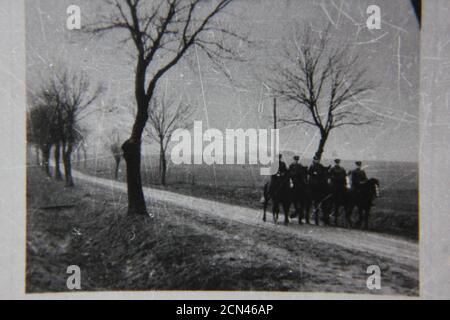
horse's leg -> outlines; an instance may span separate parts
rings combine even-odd
[[[293,203],[294,207],[294,211],[290,216],[290,218],[294,218],[298,215],[297,202],[294,198]]]
[[[266,183],[263,188],[263,221],[266,222],[266,213],[268,205],[269,200],[270,198],[269,187],[268,183]]]
[[[315,200],[314,202],[314,206],[315,220],[315,224],[318,225],[319,225],[319,215],[321,208],[320,209],[320,204],[318,204]]]
[[[330,225],[330,216],[331,210],[330,206],[326,203],[324,203],[323,206],[323,210],[324,222],[326,226]]]
[[[358,221],[356,225],[358,226],[356,227],[360,227],[362,225],[363,221],[363,210],[359,205],[358,207]]]
[[[326,225],[330,225],[330,216],[332,212],[334,207],[332,198],[325,198],[322,203],[323,213],[324,217],[324,221]]]
[[[344,218],[344,222],[345,228],[351,228],[352,226],[352,213],[353,209],[351,205],[352,204],[347,204],[344,208],[344,214],[345,214]]]
[[[279,207],[278,201],[274,201],[273,199],[272,207],[273,219],[275,224],[277,224],[278,219]]]
[[[351,218],[352,216],[353,206],[349,205],[345,208],[345,224],[346,228],[352,228],[352,223]]]
[[[288,202],[284,202],[283,204],[283,208],[285,216],[284,224],[287,225],[289,224],[289,215],[290,203]]]
[[[295,199],[293,203],[294,204],[295,214],[296,215],[291,215],[291,218],[298,216],[299,223],[301,224],[302,216],[303,216],[302,209],[302,205],[300,200],[296,199]]]
[[[329,213],[326,207],[326,205],[322,203],[321,207],[322,219],[323,222],[325,226],[328,226],[329,224]]]
[[[341,207],[344,207],[345,209],[345,202],[342,195],[339,195],[339,198],[336,200],[335,205],[335,221],[335,226],[338,226],[339,217],[340,215]]]
[[[294,218],[298,216],[296,215],[299,215],[298,204],[299,201],[297,197],[297,193],[295,191],[292,196],[292,203],[294,207],[294,214],[293,212],[290,216],[290,218]]]
[[[334,205],[334,225],[337,226],[338,226],[338,220],[340,205],[337,201]]]
[[[307,198],[303,200],[302,207],[302,218],[306,221],[304,222],[308,224],[310,223],[309,218],[310,207],[311,205],[310,200]]]
[[[263,221],[266,222],[266,214],[268,203],[267,199],[265,197],[263,204]]]
[[[301,202],[299,202],[299,211],[298,222],[300,225],[303,224],[302,220],[304,217],[304,204],[301,200]]]
[[[364,226],[365,230],[368,230],[369,228],[369,222],[370,208],[366,208],[364,211]]]
[[[312,223],[314,224],[317,207],[316,209],[316,205],[314,199],[312,202],[310,216]]]
[[[310,216],[311,202],[308,200],[305,205],[304,208],[304,213],[305,223],[310,224],[309,216],[310,218]]]
[[[350,227],[350,223],[349,219],[350,215],[348,211],[349,211],[349,207],[348,206],[344,206],[344,226],[345,228],[349,228]]]

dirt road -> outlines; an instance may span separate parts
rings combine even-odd
[[[250,239],[252,234],[246,234],[246,230],[259,229],[252,233],[257,237],[268,239],[273,235],[290,239],[296,239],[303,243],[316,244],[316,248],[327,248],[322,250],[330,251],[330,256],[341,255],[343,260],[348,262],[348,268],[353,268],[352,272],[365,272],[365,266],[350,266],[355,259],[360,260],[367,259],[367,266],[374,262],[379,263],[383,272],[390,272],[389,278],[384,283],[384,293],[397,293],[418,294],[418,244],[412,241],[392,236],[360,231],[329,227],[322,227],[307,225],[298,225],[296,221],[287,226],[281,224],[275,225],[271,220],[271,214],[266,224],[262,220],[262,211],[192,197],[167,191],[148,188],[144,188],[145,197],[153,202],[164,203],[190,210],[198,213],[199,217],[196,221],[190,220],[190,224],[198,228],[209,229],[214,224],[218,225],[220,220],[239,224],[244,227],[235,232],[234,238],[242,236]],[[126,192],[126,184],[110,180],[85,175],[79,172],[74,172],[74,178],[115,192]],[[293,259],[292,255],[273,245],[265,251],[282,260]],[[215,229],[210,233],[223,238],[230,237],[229,232]],[[202,223],[201,217],[208,219],[217,219],[216,222]],[[351,281],[351,272],[345,276]],[[255,239],[263,246],[268,244]],[[339,268],[332,267],[338,273]],[[405,283],[408,288],[402,288]],[[324,265],[319,261],[318,266]],[[361,278],[367,277],[363,274]]]

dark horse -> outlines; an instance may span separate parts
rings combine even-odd
[[[289,222],[289,216],[288,216],[291,203],[291,197],[290,179],[286,176],[281,177],[279,176],[273,176],[271,180],[264,185],[262,202],[264,211],[263,216],[263,221],[266,221],[266,213],[269,201],[272,200],[272,210],[274,222],[277,223],[280,210],[280,204],[282,205],[285,218],[284,223],[286,226]]]
[[[348,190],[342,194],[342,198],[339,201],[339,206],[343,206],[345,210],[345,227],[350,228],[352,227],[352,219],[353,209],[358,208],[358,218],[357,226],[360,226],[364,221],[364,229],[369,229],[369,220],[370,210],[373,206],[373,202],[378,195],[379,197],[380,183],[378,179],[372,178],[361,184],[361,186],[357,189]],[[335,223],[337,226],[337,218],[339,207],[335,213]]]
[[[346,224],[350,227],[352,226],[351,222],[351,218],[354,207],[358,208],[359,219],[356,225],[360,226],[364,221],[364,229],[368,230],[369,226],[369,217],[371,208],[373,204],[374,199],[379,196],[379,192],[380,184],[378,179],[372,178],[365,182],[360,185],[358,189],[354,189],[348,192],[348,201],[346,211]]]
[[[331,210],[334,217],[334,225],[338,227],[338,219],[340,215],[340,211],[341,209],[345,211],[345,213],[349,205],[350,196],[350,192],[347,186],[345,185],[341,186],[337,185],[330,185],[331,190],[332,194],[330,212]],[[345,223],[347,223],[347,220],[345,220]],[[348,227],[347,224],[346,227]]]
[[[318,174],[310,176],[309,183],[309,191],[310,199],[315,217],[315,224],[319,226],[320,211],[323,215],[323,220],[326,225],[330,224],[329,223],[329,217],[332,205],[332,191],[330,186],[328,183],[328,172],[330,167],[319,167]],[[309,221],[309,214],[307,211],[306,216],[306,220]]]
[[[291,200],[293,204],[295,209],[295,213],[291,215],[291,218],[298,216],[298,224],[303,224],[302,219],[305,218],[306,223],[310,224],[309,217],[309,213],[312,202],[308,183],[306,177],[301,177],[296,179],[296,178],[292,179],[293,185],[291,192]]]

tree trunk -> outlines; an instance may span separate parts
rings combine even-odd
[[[276,131],[277,127],[277,103],[276,98],[274,98],[273,103],[273,120],[274,128]]]
[[[54,171],[54,175],[56,180],[61,181],[62,179],[62,175],[60,167],[61,153],[61,151],[60,144],[55,144],[54,147],[54,160],[55,164]]]
[[[320,160],[321,160],[324,150],[326,142],[328,137],[328,133],[324,132],[322,132],[321,135],[321,137],[318,148],[314,156]]]
[[[126,162],[127,174],[128,202],[128,214],[130,215],[139,214],[146,215],[147,213],[146,205],[142,187],[142,182],[140,169],[141,163],[141,141],[137,142],[132,140],[133,139],[129,139],[122,145],[123,155]]]
[[[51,177],[50,168],[49,161],[50,163],[50,155],[51,147],[49,146],[44,146],[42,147],[41,148],[42,152],[43,162],[42,160],[44,170],[47,176],[50,177]]]
[[[115,159],[115,174],[114,176],[115,180],[118,180],[118,176],[120,163],[121,158],[116,156]]]
[[[149,117],[148,112],[149,104],[152,96],[155,89],[156,81],[151,80],[149,86],[147,93],[146,90],[146,69],[148,65],[144,60],[144,57],[140,54],[136,68],[135,85],[135,95],[137,106],[137,111],[135,120],[130,138],[124,142],[122,146],[123,154],[126,163],[127,173],[128,205],[128,215],[148,215],[142,186],[141,169],[141,151],[142,135]]]
[[[65,173],[66,187],[73,187],[74,185],[72,174],[71,158],[72,156],[73,147],[71,143],[70,143],[66,146],[68,147],[63,146],[63,158]]]
[[[84,167],[86,170],[87,166],[87,151],[85,147],[83,145],[83,149],[84,163]]]
[[[162,172],[162,154],[160,150],[159,161],[158,172],[158,176],[161,180]]]
[[[167,162],[164,148],[161,146],[160,154],[160,158],[161,168],[160,167],[161,175],[161,183],[164,187],[166,184],[166,178],[167,166]]]
[[[161,179],[161,183],[164,187],[166,184],[166,176],[167,168],[167,164],[166,159],[164,154],[162,160],[162,166]]]

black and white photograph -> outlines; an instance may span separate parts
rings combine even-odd
[[[55,0],[25,1],[26,146],[26,248],[25,291],[27,295],[76,292],[236,292],[354,294],[371,296],[420,297],[419,220],[420,89],[422,16],[420,0]]]

